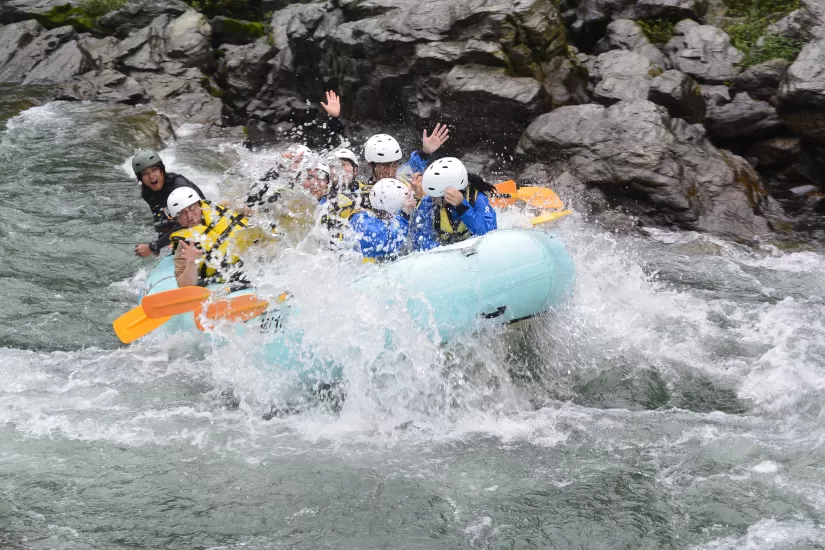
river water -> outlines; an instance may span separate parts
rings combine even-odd
[[[410,325],[360,298],[328,300],[348,275],[327,259],[288,253],[279,266],[306,304],[318,306],[307,318],[309,337],[328,350],[363,348],[343,364],[350,385],[344,403],[308,402],[268,421],[271,404],[294,403],[275,373],[262,371],[242,344],[216,349],[179,338],[158,338],[123,347],[115,338],[110,322],[133,305],[151,262],[132,256],[133,243],[152,236],[150,216],[126,163],[136,148],[153,144],[152,124],[128,108],[74,103],[32,104],[24,100],[37,90],[0,89],[0,215],[0,312],[0,548],[24,549],[528,548],[825,549],[825,355],[825,256],[807,250],[781,251],[768,245],[753,249],[701,235],[650,230],[648,236],[614,234],[572,215],[554,230],[574,257],[578,277],[574,299],[547,317],[445,346],[432,345]],[[264,160],[231,144],[182,143],[162,151],[170,170],[182,172],[217,197],[226,178]],[[371,324],[399,331],[394,353],[380,353],[377,337],[363,329]]]

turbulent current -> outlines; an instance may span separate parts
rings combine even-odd
[[[649,230],[647,236],[610,233],[574,214],[553,229],[572,254],[578,271],[574,298],[551,315],[442,346],[435,345],[407,319],[387,312],[384,300],[340,292],[352,275],[330,258],[302,250],[286,251],[274,267],[257,275],[273,286],[287,286],[305,306],[302,321],[313,353],[340,359],[348,383],[345,400],[297,399],[279,373],[260,366],[253,343],[237,339],[219,348],[186,337],[150,339],[123,347],[112,334],[111,321],[134,305],[151,261],[133,257],[133,245],[152,236],[150,215],[126,162],[136,149],[153,144],[152,124],[127,108],[75,103],[26,104],[28,90],[0,89],[0,312],[0,549],[242,549],[395,548],[780,549],[825,548],[825,302],[825,257],[811,250],[781,251],[768,245],[751,248],[697,234]],[[169,169],[187,175],[214,198],[265,164],[266,157],[229,144],[182,141],[161,151]],[[385,330],[393,333],[393,351],[383,349]]]

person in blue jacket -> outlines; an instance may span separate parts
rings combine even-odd
[[[353,181],[347,192],[365,208],[369,208],[369,193],[372,187],[379,179],[392,178],[398,179],[402,166],[412,173],[420,174],[426,167],[429,160],[429,156],[439,149],[449,138],[449,130],[446,125],[437,123],[431,135],[425,129],[422,135],[422,147],[420,151],[414,151],[407,162],[402,164],[403,155],[400,144],[395,138],[387,134],[376,134],[369,138],[364,147],[364,156],[371,170],[371,174],[367,182]]]
[[[408,216],[415,206],[411,189],[404,183],[393,178],[383,178],[375,184],[370,192],[371,209],[358,209],[349,218],[349,226],[359,244],[365,262],[382,262],[396,259],[406,241],[409,225]]]
[[[497,220],[495,212],[489,201],[488,195],[495,192],[495,188],[477,176],[470,176],[462,162],[458,158],[447,157],[434,162],[425,170],[422,180],[422,188],[426,196],[422,198],[412,216],[410,234],[413,250],[429,250],[438,246],[460,242],[474,236],[483,235],[497,228]]]

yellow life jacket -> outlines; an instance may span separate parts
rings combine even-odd
[[[243,262],[237,255],[229,251],[233,235],[240,229],[248,227],[248,220],[241,214],[233,212],[218,205],[213,205],[208,201],[200,201],[204,224],[190,228],[177,230],[169,236],[175,250],[181,240],[191,240],[197,249],[203,251],[203,257],[198,260],[198,273],[200,281],[207,281],[224,282],[219,271],[230,266],[241,267]]]
[[[437,211],[433,221],[436,234],[441,245],[451,244],[464,241],[473,236],[466,225],[459,219],[455,224],[451,221],[445,204],[443,204],[437,207]],[[474,188],[467,192],[467,199],[471,206],[475,204],[476,199],[478,195],[478,190]]]
[[[343,240],[344,236],[344,228],[347,222],[355,213],[365,210],[359,206],[354,199],[344,194],[339,194],[329,199],[329,206],[327,212],[321,217],[321,222],[330,232],[334,240]]]

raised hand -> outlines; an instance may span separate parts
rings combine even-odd
[[[327,103],[321,102],[321,105],[326,112],[333,118],[339,118],[341,110],[339,97],[337,95],[334,91],[326,91],[326,97]]]
[[[449,138],[449,130],[446,125],[437,123],[433,131],[432,135],[429,136],[425,128],[422,138],[422,148],[425,153],[431,154],[438,150],[444,142],[446,142]]]

